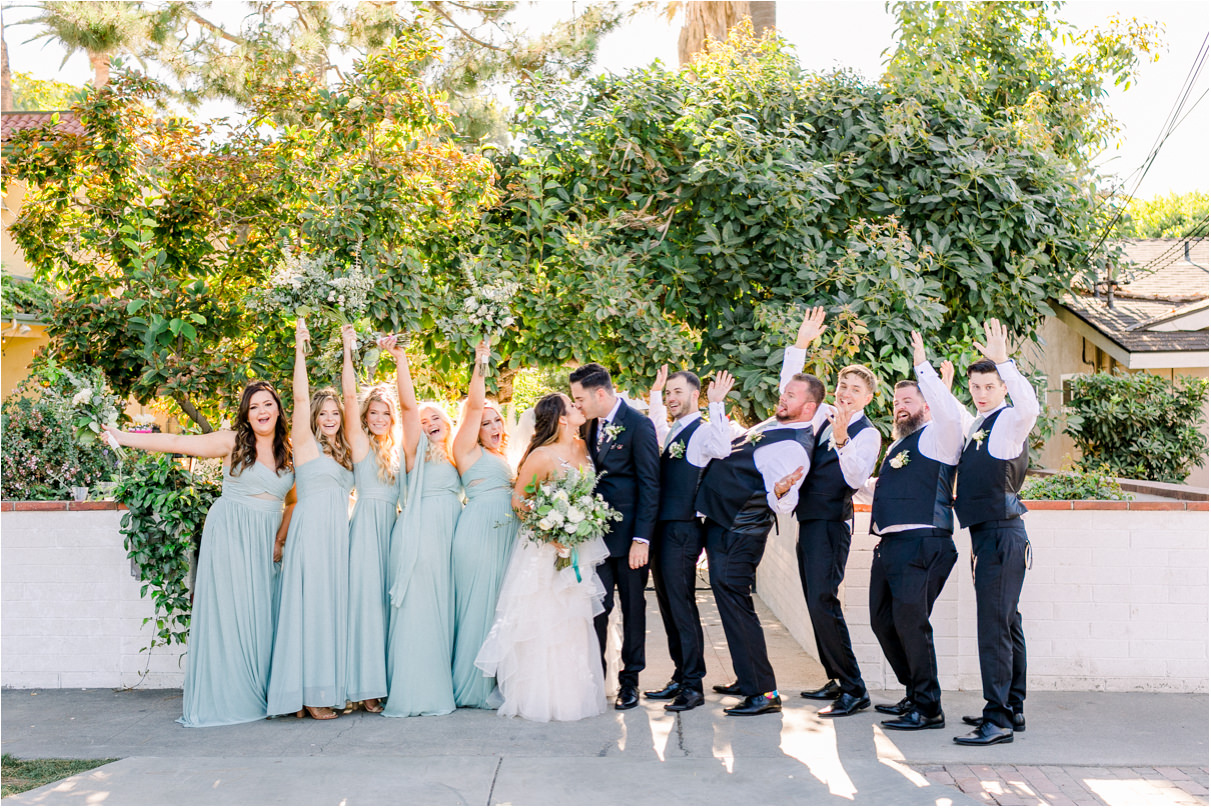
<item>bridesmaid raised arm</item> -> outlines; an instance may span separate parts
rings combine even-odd
[[[291,445],[279,395],[269,383],[255,380],[244,388],[233,430],[220,430],[203,435],[138,434],[105,429],[118,444],[136,449],[224,460],[222,494],[210,508],[204,524],[195,583],[180,723],[190,727],[217,726],[243,723],[266,717],[266,696],[274,632],[273,595],[275,579],[274,554],[275,535],[283,521],[283,500],[294,481]]]
[[[348,700],[361,703],[368,712],[382,713],[381,699],[387,696],[385,643],[387,634],[388,605],[386,583],[391,533],[397,517],[399,494],[400,452],[395,432],[398,419],[394,403],[385,386],[373,386],[364,393],[359,418],[347,417],[344,421],[345,436],[352,448],[357,499],[350,521],[349,590]],[[356,335],[352,325],[342,327],[344,354],[342,377],[343,398],[348,409],[357,407],[357,386],[352,357],[352,347]]]
[[[293,436],[298,503],[289,524],[282,563],[277,626],[268,692],[268,714],[307,713],[318,720],[336,718],[333,707],[344,708],[346,701],[349,536],[348,503],[353,484],[352,453],[342,428],[344,414],[338,394],[328,387],[311,396],[306,364],[306,345],[310,337],[303,319],[298,320],[293,390],[294,402]]]

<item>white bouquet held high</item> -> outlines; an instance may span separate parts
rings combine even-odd
[[[471,265],[480,265],[479,260],[465,259],[464,272],[470,289],[459,306],[447,317],[438,318],[439,326],[451,340],[463,339],[467,342],[473,344],[481,340],[491,341],[516,324],[511,303],[519,288],[519,283],[500,281],[484,284],[479,283]]]
[[[565,475],[539,483],[535,478],[525,489],[527,507],[520,516],[522,526],[530,531],[530,540],[542,544],[555,544],[558,549],[555,565],[558,570],[576,564],[576,547],[583,542],[603,537],[608,530],[609,522],[620,520],[623,514],[612,508],[599,494],[594,492],[598,477],[590,471],[571,470]]]

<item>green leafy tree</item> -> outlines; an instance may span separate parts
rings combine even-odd
[[[1114,236],[1118,238],[1205,238],[1208,234],[1208,196],[1206,192],[1195,191],[1184,194],[1173,192],[1145,200],[1131,200],[1126,211],[1114,228]]]
[[[39,79],[27,72],[18,72],[13,75],[13,102],[12,109],[24,111],[47,111],[66,110],[81,94],[81,89],[65,82]]]
[[[332,91],[308,75],[295,73],[253,100],[250,122],[234,131],[154,114],[151,104],[166,97],[162,84],[129,74],[94,92],[76,108],[87,134],[69,138],[31,130],[14,136],[10,158],[13,174],[32,185],[11,234],[39,274],[67,290],[55,304],[50,332],[54,347],[66,361],[102,369],[116,391],[143,399],[170,397],[202,431],[209,431],[249,377],[285,378],[293,324],[249,309],[248,301],[281,261],[284,242],[351,262],[357,253],[380,281],[373,316],[397,330],[418,323],[425,294],[441,294],[441,282],[429,281],[417,259],[418,247],[472,221],[479,205],[492,201],[491,166],[482,158],[465,154],[439,132],[450,123],[448,110],[423,82],[424,63],[433,57],[436,44],[419,32],[385,45]]]
[[[1117,375],[1099,373],[1076,376],[1069,380],[1071,394],[1065,432],[1073,438],[1082,454],[1077,468],[1090,471],[1100,470],[1118,477],[1175,483],[1181,483],[1195,467],[1203,467],[1207,461],[1208,438],[1199,428],[1204,425],[1208,390],[1208,379],[1182,376],[1173,381],[1148,373]]]

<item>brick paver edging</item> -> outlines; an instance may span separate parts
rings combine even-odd
[[[966,765],[949,764],[922,767],[922,773],[934,784],[951,786],[990,805],[1096,805],[1142,805],[1146,806],[1207,805],[1208,769],[1204,767],[1149,767],[1137,768],[1037,765]]]
[[[122,503],[114,501],[3,501],[0,505],[0,512],[8,512],[17,511],[21,512],[38,511],[54,512],[67,511],[106,511],[127,510],[126,506]]]

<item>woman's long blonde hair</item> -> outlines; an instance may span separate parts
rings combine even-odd
[[[362,428],[368,439],[375,458],[379,480],[384,483],[395,483],[400,465],[396,429],[398,424],[397,409],[388,389],[385,385],[376,385],[368,388],[365,392],[360,412],[360,420]],[[370,405],[376,401],[386,405],[390,418],[390,427],[384,435],[376,435],[369,429],[368,418]]]
[[[323,452],[327,453],[342,466],[351,471],[353,467],[352,450],[346,438],[343,427],[345,415],[344,408],[340,397],[333,388],[323,388],[312,396],[310,406],[310,426],[314,437]],[[332,399],[335,403],[341,418],[341,427],[332,438],[322,433],[318,426],[318,414],[328,399]]]
[[[477,426],[477,432],[476,443],[482,448],[504,457],[506,456],[509,439],[507,423],[504,418],[504,414],[497,402],[489,399],[484,402],[482,409],[486,412],[480,416],[480,426]],[[503,425],[499,450],[489,450],[482,442],[479,436],[479,431],[482,426],[482,422],[487,410],[491,410],[501,417]],[[464,399],[461,406],[459,423],[464,423],[468,415],[468,400]]]
[[[447,426],[446,436],[441,444],[430,444],[429,453],[427,460],[435,460],[444,459],[452,465],[456,465],[453,454],[453,440],[455,428],[451,419],[442,406],[433,401],[420,405],[418,414],[423,417],[425,409],[433,409]]]

